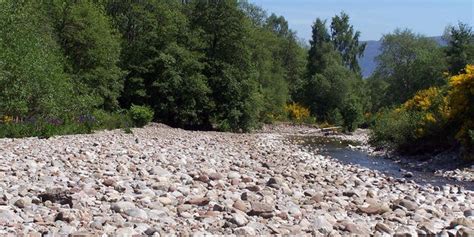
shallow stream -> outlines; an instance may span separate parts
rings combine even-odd
[[[462,186],[469,190],[474,191],[474,182],[458,181],[439,176],[435,176],[433,170],[429,170],[418,167],[414,168],[399,160],[395,159],[389,159],[384,157],[369,155],[367,152],[350,148],[349,145],[355,146],[360,144],[347,141],[340,141],[339,139],[317,136],[292,136],[287,138],[295,143],[306,147],[310,149],[314,149],[318,151],[317,153],[334,158],[345,164],[349,164],[358,165],[373,170],[377,170],[385,174],[396,178],[412,180],[419,184],[430,184],[434,186],[442,186],[448,184]],[[414,175],[409,178],[405,177],[408,171]]]

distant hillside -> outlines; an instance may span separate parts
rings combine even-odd
[[[380,51],[381,41],[365,41],[367,44],[363,57],[359,58],[359,63],[362,70],[363,77],[366,78],[370,76],[375,70],[377,66],[375,59],[380,53]],[[439,45],[443,46],[447,45],[447,41],[443,40],[441,36],[438,36],[434,37],[429,37],[436,41]]]

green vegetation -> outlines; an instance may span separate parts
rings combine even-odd
[[[383,53],[379,58],[380,64],[375,75],[368,81],[372,103],[372,111],[381,110],[376,115],[373,123],[371,140],[372,144],[382,147],[389,147],[403,153],[414,154],[440,152],[448,149],[459,148],[463,157],[468,160],[474,160],[474,143],[472,137],[472,131],[474,127],[474,77],[474,55],[472,51],[474,44],[474,33],[470,27],[460,22],[458,27],[449,27],[445,36],[449,41],[446,47],[438,47],[426,38],[414,34],[407,30],[403,31],[398,30],[384,37],[383,48]]]
[[[300,41],[284,17],[272,14],[246,1],[229,0],[221,1],[194,0],[186,1],[164,0],[120,1],[114,0],[86,1],[66,0],[27,1],[5,0],[0,3],[0,137],[49,136],[60,134],[85,133],[98,129],[112,129],[121,128],[128,132],[132,126],[142,127],[151,121],[163,122],[172,126],[190,129],[214,129],[224,131],[245,132],[275,121],[292,121],[296,123],[317,123],[342,126],[344,131],[351,132],[361,126],[371,127],[373,144],[412,153],[462,147],[464,154],[472,154],[474,141],[472,66],[465,66],[474,63],[474,36],[471,26],[463,23],[447,27],[445,35],[448,45],[443,48],[430,39],[409,30],[397,30],[382,37],[382,53],[377,59],[379,64],[373,76],[363,81],[358,60],[366,46],[359,41],[360,33],[351,25],[349,15],[342,13],[327,20],[316,18],[309,46]]]
[[[142,106],[132,105],[129,112],[129,115],[131,119],[135,126],[142,127],[152,121],[154,114],[153,110],[150,108],[146,106]]]

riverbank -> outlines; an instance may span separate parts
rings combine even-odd
[[[231,234],[244,235],[277,234],[309,235],[329,234],[334,236],[353,234],[369,235],[421,234],[467,232],[472,233],[474,216],[474,193],[455,186],[436,187],[419,185],[411,182],[403,182],[375,171],[341,163],[286,141],[286,131],[265,130],[252,134],[239,134],[208,132],[193,132],[154,124],[141,129],[133,129],[133,134],[127,134],[120,130],[99,132],[95,134],[57,137],[46,139],[0,139],[0,176],[2,180],[0,188],[0,234],[57,233],[134,235],[139,234]],[[295,132],[306,130],[295,128]]]
[[[277,133],[287,136],[316,137],[320,137],[347,142],[347,148],[364,152],[372,156],[389,159],[408,167],[421,171],[430,172],[434,175],[457,181],[474,182],[474,162],[468,162],[462,159],[458,151],[447,151],[442,153],[431,155],[407,156],[399,155],[392,151],[385,149],[377,149],[369,144],[369,129],[357,129],[354,133],[347,134],[328,131],[314,126],[306,125],[277,124],[279,125],[266,125],[260,131],[270,133]]]

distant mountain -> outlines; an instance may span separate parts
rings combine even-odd
[[[364,78],[366,78],[372,75],[372,74],[375,70],[377,66],[375,59],[381,53],[380,49],[381,45],[381,41],[365,41],[367,44],[363,57],[359,58],[359,63],[362,70],[362,74]],[[435,36],[437,37],[429,37],[431,38],[437,42],[440,46],[446,46],[447,42],[440,36]]]

